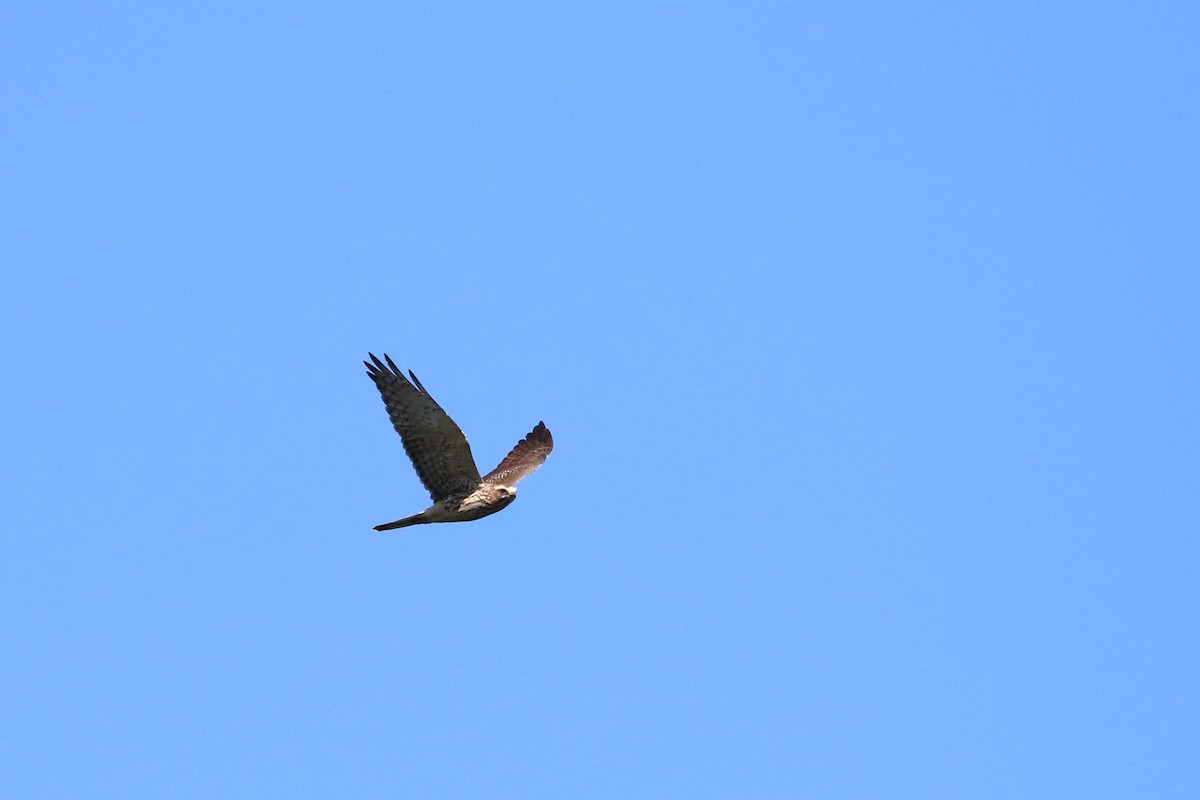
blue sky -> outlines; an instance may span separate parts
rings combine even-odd
[[[603,3],[11,4],[1,13],[0,346],[5,556],[0,562],[2,793],[11,797],[1194,798],[1200,786],[1200,430],[1199,15],[1194,4]],[[360,361],[372,350],[412,369],[466,431],[485,471],[542,418],[558,447],[504,513],[467,525],[371,531],[428,503]]]

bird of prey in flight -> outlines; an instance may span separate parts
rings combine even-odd
[[[458,426],[430,395],[411,371],[405,376],[385,353],[384,362],[370,353],[371,362],[364,361],[368,374],[379,389],[391,420],[421,481],[430,494],[434,504],[421,513],[377,526],[373,530],[384,531],[418,524],[469,521],[499,512],[516,498],[516,483],[542,465],[553,448],[552,434],[541,421],[491,472],[481,478],[466,437]]]

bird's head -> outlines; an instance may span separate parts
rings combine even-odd
[[[500,484],[502,485],[495,485],[491,502],[498,510],[505,507],[513,502],[516,497],[516,490],[515,486]]]
[[[460,510],[472,513],[481,512],[486,515],[501,510],[515,500],[517,490],[513,486],[501,484],[484,484],[461,503]]]

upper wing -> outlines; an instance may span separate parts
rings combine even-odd
[[[481,480],[466,437],[461,430],[428,393],[410,370],[411,383],[385,353],[386,365],[371,353],[372,363],[364,361],[369,374],[380,391],[390,418],[420,479],[435,501],[457,492],[472,491]]]
[[[511,486],[534,471],[543,464],[553,448],[553,438],[543,422],[539,422],[537,426],[523,439],[519,442],[494,470],[483,479],[487,482],[493,482]]]

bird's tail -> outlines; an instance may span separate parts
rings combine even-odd
[[[380,525],[374,527],[374,531],[386,531],[422,523],[422,514],[418,514]]]

